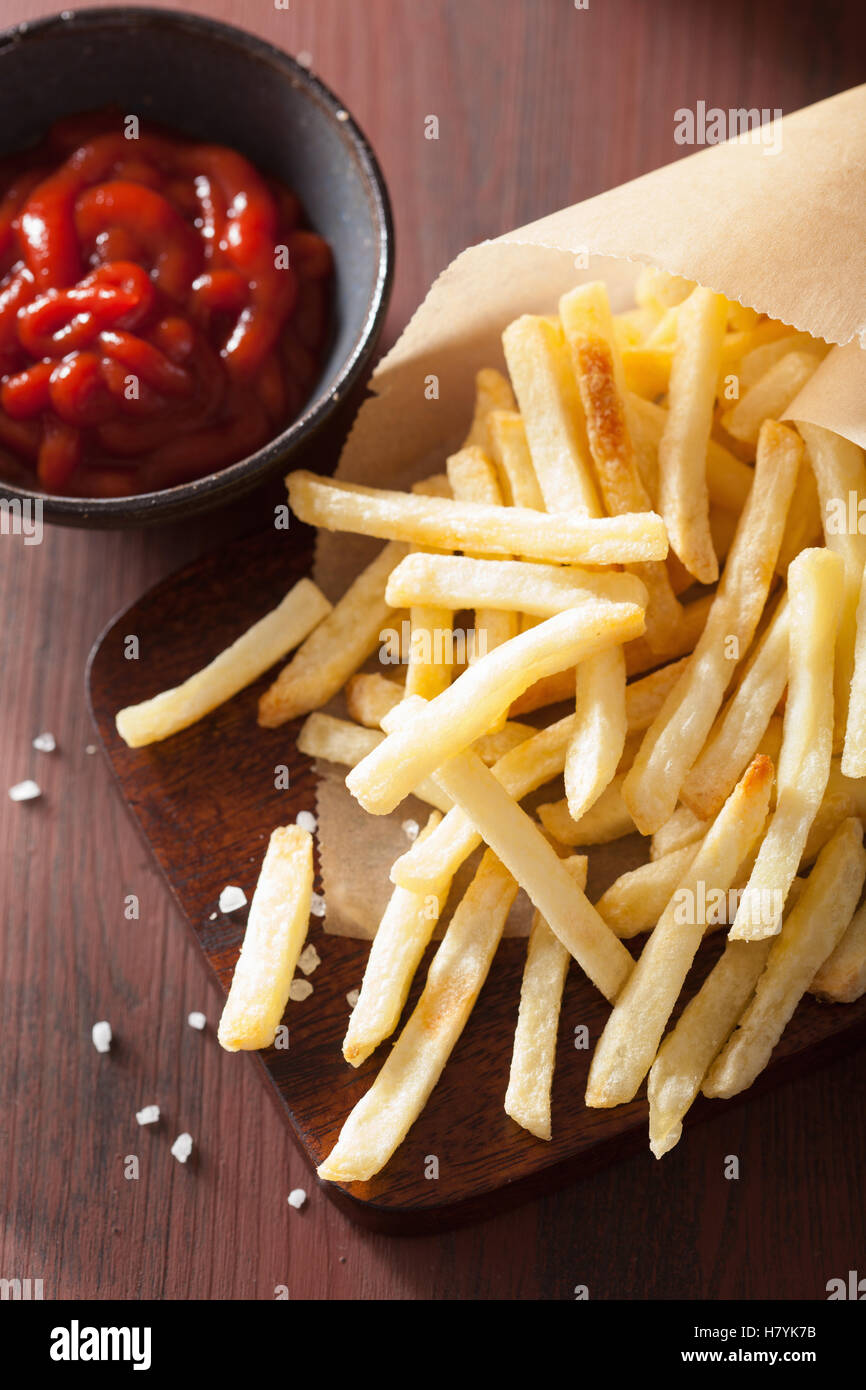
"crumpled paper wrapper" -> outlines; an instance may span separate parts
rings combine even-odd
[[[343,480],[400,489],[444,467],[444,460],[463,442],[473,410],[475,372],[484,365],[504,366],[500,335],[508,322],[524,313],[554,313],[560,294],[585,279],[605,279],[615,311],[630,306],[639,266],[647,263],[685,277],[836,345],[792,405],[787,417],[822,425],[866,446],[866,84],[783,118],[772,142],[744,137],[706,149],[620,187],[460,253],[438,279],[371,381],[373,395],[361,408],[335,474]],[[408,817],[424,825],[429,810],[409,799],[389,817],[368,816],[351,799],[338,769],[320,763],[318,801],[320,850],[327,907],[326,931],[371,939],[390,895],[389,866],[409,845],[403,824]],[[315,569],[316,578],[331,598],[338,596],[378,547],[367,539],[319,533]],[[591,852],[590,894],[647,856],[638,836]],[[532,914],[522,893],[513,908],[508,931],[525,934]],[[439,399],[426,399],[425,388],[435,375]],[[464,873],[454,885],[449,909],[467,880]]]

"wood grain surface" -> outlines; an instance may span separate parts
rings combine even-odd
[[[866,1078],[862,1051],[709,1119],[659,1165],[645,1152],[556,1193],[463,1231],[403,1239],[360,1231],[315,1189],[301,1213],[286,1206],[287,1191],[306,1182],[306,1171],[275,1108],[266,1103],[255,1061],[222,1055],[213,1036],[220,998],[121,802],[106,764],[94,755],[82,675],[89,647],[110,616],[175,567],[264,517],[267,500],[257,499],[222,516],[145,535],[48,531],[41,547],[0,537],[0,786],[36,775],[45,795],[29,805],[0,804],[0,987],[6,1047],[0,1075],[0,1184],[4,1217],[0,1277],[43,1278],[46,1297],[269,1298],[284,1284],[294,1299],[569,1299],[581,1283],[593,1298],[821,1298],[828,1279],[864,1265],[863,1124]],[[640,174],[682,153],[673,142],[674,111],[695,104],[792,109],[866,79],[860,3],[693,4],[688,0],[590,0],[588,11],[559,0],[293,0],[286,12],[260,0],[187,5],[241,23],[300,53],[346,101],[377,147],[395,206],[399,266],[386,336],[392,341],[434,277],[461,247]],[[118,1042],[109,1057],[96,1056],[88,1034],[97,1018],[110,1019]],[[196,1161],[181,1168],[168,1153],[172,1138],[185,1128],[196,1137]],[[155,1130],[138,1130],[133,1111],[155,1100],[165,1117]],[[4,21],[34,17],[45,5],[6,0]],[[46,727],[58,737],[57,754],[36,754],[29,740]],[[123,898],[134,891],[143,905],[139,922],[124,920]],[[205,1010],[210,1027],[199,1035],[184,1020],[192,1007]],[[424,116],[440,117],[440,141],[423,140]],[[724,1179],[726,1155],[739,1157],[739,1180]],[[123,1177],[128,1154],[139,1156],[140,1178]]]

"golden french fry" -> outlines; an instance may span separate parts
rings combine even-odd
[[[771,943],[767,940],[753,942],[729,941],[721,957],[695,996],[690,1000],[674,1028],[663,1041],[649,1073],[648,1083],[650,1149],[658,1160],[674,1146],[681,1136],[683,1118],[695,1099],[708,1069],[734,1027],[753,994],[758,979],[764,970]]]
[[[331,605],[313,582],[304,578],[296,583],[278,606],[258,622],[204,668],[173,689],[166,690],[146,701],[120,710],[116,716],[116,729],[129,747],[138,747],[167,738],[193,724],[253,682],[306,638],[331,613]]]
[[[650,728],[624,785],[624,796],[640,831],[652,834],[672,815],[684,779],[699,754],[721,704],[736,664],[750,645],[766,601],[803,446],[795,432],[768,420],[762,428],[753,486],[703,632],[684,675],[670,693]]]
[[[851,778],[866,777],[866,569],[864,571],[857,608],[853,667],[841,768],[844,775]]]
[[[584,659],[626,639],[642,629],[644,610],[632,604],[612,604],[605,600],[587,598],[582,604],[553,617],[499,647],[468,667],[448,689],[418,711],[405,727],[398,729],[351,771],[345,783],[365,810],[384,815],[395,807],[418,781],[435,770],[444,759],[460,751],[489,729],[528,684],[559,667]]]
[[[792,912],[788,915],[781,933],[773,941],[763,974],[759,978],[753,999],[741,1017],[738,1026],[707,1075],[702,1088],[706,1096],[727,1098],[747,1088],[765,1067],[794,1010],[822,964],[840,943],[858,902],[866,875],[866,851],[863,847],[863,826],[853,817],[842,824],[821,853]]]
[[[823,531],[820,501],[815,476],[808,457],[804,456],[801,462],[793,498],[789,510],[775,570],[784,579],[791,561],[803,549],[821,543]]]
[[[630,682],[626,687],[626,710],[627,724],[629,732],[641,732],[648,728],[661,708],[667,695],[684,671],[689,658],[684,657],[670,663],[637,680]]]
[[[672,548],[689,571],[702,583],[714,583],[718,576],[718,565],[709,530],[709,506],[705,462],[727,313],[723,297],[698,287],[678,309],[677,340],[671,369],[668,415],[659,447],[659,508],[665,522]]]
[[[720,714],[699,757],[684,781],[680,793],[681,800],[700,818],[708,819],[716,815],[760,743],[787,684],[788,674],[788,613],[784,599],[751,656],[736,691]]]
[[[570,815],[566,799],[553,803],[542,804],[537,809],[538,816],[549,835],[562,845],[583,847],[611,842],[635,831],[634,822],[622,796],[624,774],[618,773],[592,805],[577,822]]]
[[[827,550],[815,549],[803,551],[790,565],[788,591],[789,621],[789,672],[781,751],[779,758],[776,808],[731,929],[731,938],[751,940],[778,933],[781,925],[782,905],[798,867],[811,828],[826,789],[831,763],[833,722],[833,654],[843,590],[843,567],[841,559]]]
[[[366,1181],[382,1169],[402,1142],[432,1092],[463,1029],[486,978],[518,886],[489,850],[448,926],[428,971],[426,983],[416,1006],[370,1089],[354,1107],[342,1128],[337,1144],[318,1170],[319,1177],[336,1182]]]
[[[762,423],[767,418],[780,419],[792,401],[816,370],[820,359],[813,352],[791,351],[774,363],[754,385],[749,388],[736,404],[722,415],[721,423],[729,435],[748,444],[756,444]]]
[[[491,413],[497,411],[515,411],[516,405],[513,392],[507,378],[497,370],[492,368],[484,368],[476,373],[476,393],[473,420],[465,442],[465,446],[477,446],[485,450],[489,447],[490,439],[489,427]]]
[[[351,720],[370,728],[378,728],[384,715],[404,698],[405,690],[403,686],[377,673],[361,673],[350,678],[345,687],[346,707]]]
[[[495,506],[504,506],[504,500],[493,463],[478,447],[468,447],[447,459],[448,476],[455,499]],[[517,612],[481,607],[475,610],[475,656],[491,650],[518,634],[519,628]]]
[[[441,604],[456,610],[478,608],[515,612],[524,611],[544,618],[573,607],[590,594],[608,600],[646,605],[647,597],[645,586],[633,575],[615,571],[593,571],[574,566],[557,566],[511,560],[491,560],[415,553],[406,557],[391,574],[386,592],[387,601],[397,607],[423,603]]]
[[[532,461],[523,420],[518,413],[511,411],[493,411],[487,419],[490,455],[498,470],[501,487],[509,505],[543,511],[544,501]]]
[[[755,385],[766,373],[793,350],[811,353],[820,361],[829,352],[829,345],[821,339],[816,339],[803,332],[791,332],[773,341],[756,346],[743,354],[736,371],[741,392],[745,392]]]
[[[342,1050],[346,1060],[353,1066],[359,1066],[383,1040],[391,1036],[396,1029],[416,972],[446,902],[450,887],[450,879],[445,879],[436,885],[436,892],[419,895],[395,886],[372,943],[358,999],[352,1011]],[[442,820],[434,811],[415,843],[423,843]]]
[[[570,955],[540,914],[536,912],[533,919],[522,980],[519,1010],[504,1106],[506,1113],[520,1125],[539,1138],[549,1140],[551,1136],[550,1102],[555,1060],[557,1031],[563,991]],[[585,889],[587,862],[585,856],[575,856],[563,862],[579,888]]]
[[[356,579],[336,605],[306,639],[259,701],[258,720],[262,727],[274,728],[327,702],[377,647],[381,633],[392,613],[384,598],[388,575],[407,551],[404,545],[393,543],[384,547]]]
[[[227,1051],[250,1050],[271,1046],[287,1004],[296,963],[308,931],[313,880],[313,841],[310,832],[292,824],[272,831],[249,912],[244,939],[218,1029],[218,1041]]]
[[[821,805],[811,827],[801,862],[805,864],[811,863],[841,823],[852,815],[866,820],[866,778],[851,779],[843,775],[838,761],[834,759],[831,764],[830,771]]]
[[[819,426],[798,422],[798,428],[805,441],[817,485],[827,547],[842,558],[844,565],[844,597],[839,622],[835,660],[834,689],[834,751],[842,751],[848,717],[849,692],[854,669],[857,610],[866,553],[866,537],[859,529],[858,499],[866,497],[866,466],[862,450],[850,441]]]
[[[622,756],[627,732],[625,663],[621,647],[614,647],[598,655],[592,662],[577,665],[576,677],[576,727],[566,753],[564,779],[569,813],[577,821],[590,808],[613,779]]]
[[[609,1107],[632,1099],[654,1060],[666,1024],[672,1012],[708,924],[707,905],[712,895],[720,894],[724,902],[740,864],[758,838],[766,820],[774,771],[769,759],[760,755],[754,760],[710,828],[695,859],[670,900],[616,1002],[592,1057],[585,1100],[592,1107]]]
[[[736,513],[741,511],[746,502],[753,478],[753,470],[711,437],[707,442],[706,461],[706,478],[709,501],[714,506]],[[631,394],[628,401],[629,418],[638,466],[647,491],[655,505],[658,495],[658,447],[663,434],[668,412],[663,406]]]
[[[391,870],[392,881],[417,892],[426,892],[444,873],[452,877],[460,865],[481,843],[481,836],[459,807],[454,807],[425,843],[415,842],[409,850],[395,862]],[[568,743],[575,725],[573,714],[542,730],[503,756],[490,770],[512,798],[518,801],[562,772]]]
[[[615,999],[633,965],[631,956],[577,887],[555,850],[519,804],[511,798],[490,770],[471,751],[459,754],[440,766],[435,776],[445,791],[473,823],[486,843],[496,852],[552,930],[595,985],[610,1000]]]
[[[694,283],[680,276],[674,275],[653,265],[644,265],[639,273],[635,285],[635,301],[642,308],[650,308],[659,313],[678,305],[688,298],[695,288]]]
[[[426,699],[432,698],[451,683],[453,663],[453,643],[451,638],[453,614],[445,608],[417,604],[409,611],[410,639],[405,685],[406,693],[418,695]],[[452,497],[452,489],[446,476],[434,475],[413,484],[412,493],[423,496]]]
[[[656,513],[637,513],[614,517],[589,517],[571,511],[554,516],[524,508],[492,506],[393,492],[323,479],[300,470],[287,476],[290,505],[299,519],[328,530],[345,530],[449,550],[475,551],[489,556],[518,554],[546,561],[598,565],[664,559],[668,548],[664,524]]]
[[[682,881],[699,851],[701,841],[695,841],[619,876],[594,904],[599,913],[620,939],[627,939],[653,929],[678,885]]]
[[[524,424],[533,464],[547,512],[578,512],[590,517],[600,517],[601,509],[592,475],[582,409],[561,327],[542,318],[526,315],[508,325],[502,338],[507,363]],[[515,546],[515,553],[529,554]]]
[[[385,735],[380,731],[363,727],[317,711],[308,716],[298,735],[297,744],[298,750],[305,755],[353,767],[383,742]],[[412,789],[412,794],[445,814],[451,807],[451,802],[432,778],[424,777]]]
[[[866,991],[866,903],[858,908],[837,945],[818,970],[809,987],[811,993],[826,1002],[851,1003],[860,998]]]

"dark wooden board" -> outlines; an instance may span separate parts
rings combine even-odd
[[[116,710],[176,683],[212,657],[279,600],[293,580],[309,570],[310,534],[298,525],[290,532],[259,533],[230,543],[164,580],[111,622],[94,646],[87,672],[91,710],[117,783],[211,968],[227,991],[242,938],[246,909],[227,917],[217,912],[218,893],[228,883],[241,883],[250,897],[269,832],[304,809],[315,810],[315,773],[294,745],[300,720],[275,731],[261,730],[254,715],[265,677],[194,728],[147,749],[129,750],[113,728]],[[574,1049],[574,1029],[587,1024],[592,1048],[607,1017],[607,1005],[574,966],[569,973],[563,1005],[553,1099],[553,1140],[543,1144],[519,1129],[503,1110],[525,944],[504,941],[469,1023],[425,1110],[385,1170],[369,1183],[324,1188],[356,1220],[381,1230],[405,1234],[469,1220],[583,1174],[646,1145],[646,1100],[609,1110],[587,1110],[583,1101],[590,1052]],[[367,944],[326,934],[314,918],[310,934],[322,957],[309,1000],[288,1005],[289,1049],[254,1056],[302,1151],[314,1167],[329,1151],[349,1110],[371,1083],[388,1044],[356,1071],[344,1064],[340,1049],[348,1013],[346,994],[361,983]],[[757,1086],[762,1089],[866,1039],[866,998],[851,1006],[826,1006],[805,998]],[[698,983],[717,956],[718,944],[703,948],[688,986]],[[688,1119],[690,1124],[728,1103],[699,1100]],[[290,766],[290,790],[275,790],[274,769],[279,763]],[[139,659],[126,660],[123,643],[130,634],[139,638]],[[439,1159],[438,1180],[424,1177],[430,1155]],[[411,1009],[426,972],[426,958],[408,1004]]]

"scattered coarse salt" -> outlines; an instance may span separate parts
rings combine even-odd
[[[298,1188],[291,1191],[288,1197],[288,1204],[295,1209],[299,1209],[304,1206],[307,1200],[307,1194],[305,1190]]]
[[[41,796],[41,789],[37,783],[31,779],[27,779],[9,788],[8,793],[10,799],[15,802],[20,802],[35,799]]]
[[[206,1025],[206,1015],[200,1011],[191,1011],[188,1016],[188,1023],[190,1027],[200,1031],[204,1029]]]
[[[213,912],[209,915],[209,920],[212,921],[217,919],[218,915],[217,911]]]
[[[85,745],[85,754],[93,756],[97,751],[96,746],[92,744]]]
[[[316,948],[312,943],[308,943],[300,954],[297,964],[301,971],[306,975],[311,975],[321,963],[321,958]]]
[[[420,831],[419,823],[413,819],[406,819],[402,824],[401,828],[410,841],[416,840]]]
[[[219,910],[224,913],[230,913],[246,905],[247,899],[243,889],[237,886],[228,885],[221,891],[219,899]]]
[[[305,49],[296,54],[296,59],[299,64],[305,68],[309,68],[312,66],[313,58],[311,53]]]
[[[313,986],[308,980],[294,979],[290,987],[290,1000],[294,1002],[301,1002],[310,996],[313,991]]]
[[[112,1039],[112,1031],[109,1021],[99,1021],[92,1026],[92,1042],[98,1053],[109,1053]]]
[[[159,1106],[154,1104],[146,1106],[140,1111],[136,1112],[136,1119],[139,1125],[142,1126],[157,1123],[160,1118],[160,1111]]]
[[[56,741],[54,735],[50,732],[43,732],[35,737],[32,741],[32,747],[38,751],[47,752],[52,752],[56,750]]]
[[[349,112],[341,108],[336,113],[336,119],[341,122],[346,122],[349,118]]]
[[[296,817],[296,825],[303,830],[307,830],[310,834],[314,834],[317,828],[317,819],[314,814],[305,810],[301,810]]]
[[[360,997],[360,989],[353,989],[346,994],[346,999],[352,1010],[356,1006]]]
[[[180,1163],[186,1163],[192,1151],[193,1143],[192,1136],[187,1132],[183,1132],[176,1139],[172,1145],[170,1152]]]
[[[326,909],[326,904],[323,896],[313,891],[311,898],[310,910],[312,915],[321,918],[325,917]]]

